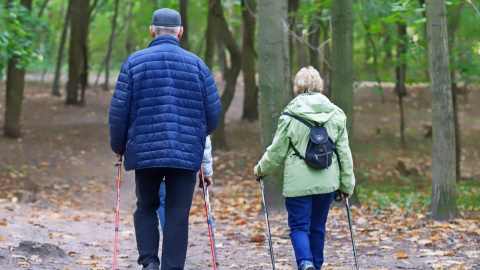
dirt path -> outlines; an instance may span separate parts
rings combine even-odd
[[[111,269],[114,231],[116,191],[116,169],[113,165],[116,160],[109,147],[107,116],[111,93],[100,91],[88,90],[86,107],[65,107],[61,98],[53,98],[42,84],[28,84],[23,116],[24,137],[18,141],[0,137],[0,269]],[[220,269],[271,269],[268,243],[264,241],[264,218],[259,214],[261,202],[258,184],[251,180],[252,161],[259,156],[259,148],[244,151],[216,152],[216,183],[210,192],[215,221],[215,233]],[[436,248],[421,241],[432,236],[419,233],[396,238],[404,228],[410,231],[422,226],[441,228],[441,224],[424,221],[424,217],[405,212],[405,219],[413,225],[400,225],[396,228],[381,220],[389,220],[388,214],[379,214],[371,221],[369,210],[354,209],[358,253],[361,269],[480,269],[479,259],[480,255],[478,221],[470,221],[472,227],[458,231],[446,229],[448,245]],[[141,269],[136,263],[137,256],[132,216],[135,204],[133,172],[124,172],[121,193],[121,215],[119,250],[119,269]],[[344,208],[333,208],[330,215],[326,247],[326,262],[323,269],[354,269],[348,226]],[[196,190],[191,214],[190,239],[186,269],[211,269],[211,257],[201,191]],[[277,269],[295,269],[293,251],[290,245],[285,213],[270,215]],[[234,99],[233,109],[227,113],[230,134],[256,140],[258,134],[241,133],[250,130],[258,130],[257,124],[240,123],[241,91]],[[0,96],[4,98],[4,89],[0,87]],[[23,241],[35,241],[37,246],[32,245]],[[399,258],[399,253],[405,253],[406,258]]]

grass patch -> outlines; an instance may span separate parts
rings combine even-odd
[[[394,212],[400,208],[407,212],[421,213],[427,215],[429,214],[429,210],[431,199],[431,191],[425,188],[419,189],[414,185],[402,186],[370,185],[358,185],[357,189],[359,197],[363,205],[378,213],[385,211],[390,211]],[[462,181],[456,185],[457,191],[457,205],[460,212],[464,218],[475,219],[480,219],[480,196],[478,196],[480,189],[475,181]]]

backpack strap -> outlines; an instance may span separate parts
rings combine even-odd
[[[340,158],[337,150],[335,146],[334,151],[335,155],[336,153],[337,161],[339,168],[340,173],[341,173],[342,167],[341,168]]]
[[[316,125],[313,125],[308,122],[302,118],[295,115],[293,115],[287,112],[284,112],[281,114],[286,115],[292,117],[299,121],[310,128],[317,127],[320,125],[317,123],[314,124]]]
[[[295,115],[293,115],[287,112],[284,112],[281,114],[286,115],[292,117],[296,119],[302,123],[310,128],[314,127],[314,126],[302,118]],[[302,155],[301,155],[297,148],[296,148],[291,141],[289,143],[296,156],[303,160],[306,158]],[[318,126],[317,122],[315,126]]]
[[[290,139],[289,145],[290,143],[290,147],[291,147],[295,154],[293,154],[297,156],[301,159],[303,160],[306,158],[300,154],[300,153],[296,148],[291,141]]]

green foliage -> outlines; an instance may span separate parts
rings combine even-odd
[[[2,77],[8,61],[11,57],[15,57],[18,59],[17,66],[19,68],[24,68],[33,62],[38,62],[39,58],[38,49],[32,46],[38,39],[36,32],[38,30],[37,25],[41,25],[35,17],[31,15],[30,11],[16,1],[12,1],[6,9],[3,5],[0,5],[0,78]]]
[[[431,190],[427,188],[420,188],[415,185],[408,185],[404,186],[398,185],[393,186],[371,185],[357,185],[357,189],[361,202],[368,201],[368,205],[372,205],[374,211],[378,213],[385,211],[390,211],[394,212],[397,209],[404,209],[409,212],[421,213],[429,215],[429,211]],[[477,213],[480,207],[480,197],[477,195],[480,190],[477,182],[471,181],[463,181],[457,184],[457,202],[459,209],[465,217],[474,218],[480,218]]]

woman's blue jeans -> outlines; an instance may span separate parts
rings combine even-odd
[[[288,214],[288,224],[291,230],[290,235],[291,241],[294,249],[297,265],[304,260],[308,260],[314,263],[316,269],[321,269],[324,259],[323,255],[326,229],[326,223],[329,210],[332,201],[334,197],[335,192],[332,193],[294,197],[287,197],[285,203]]]

